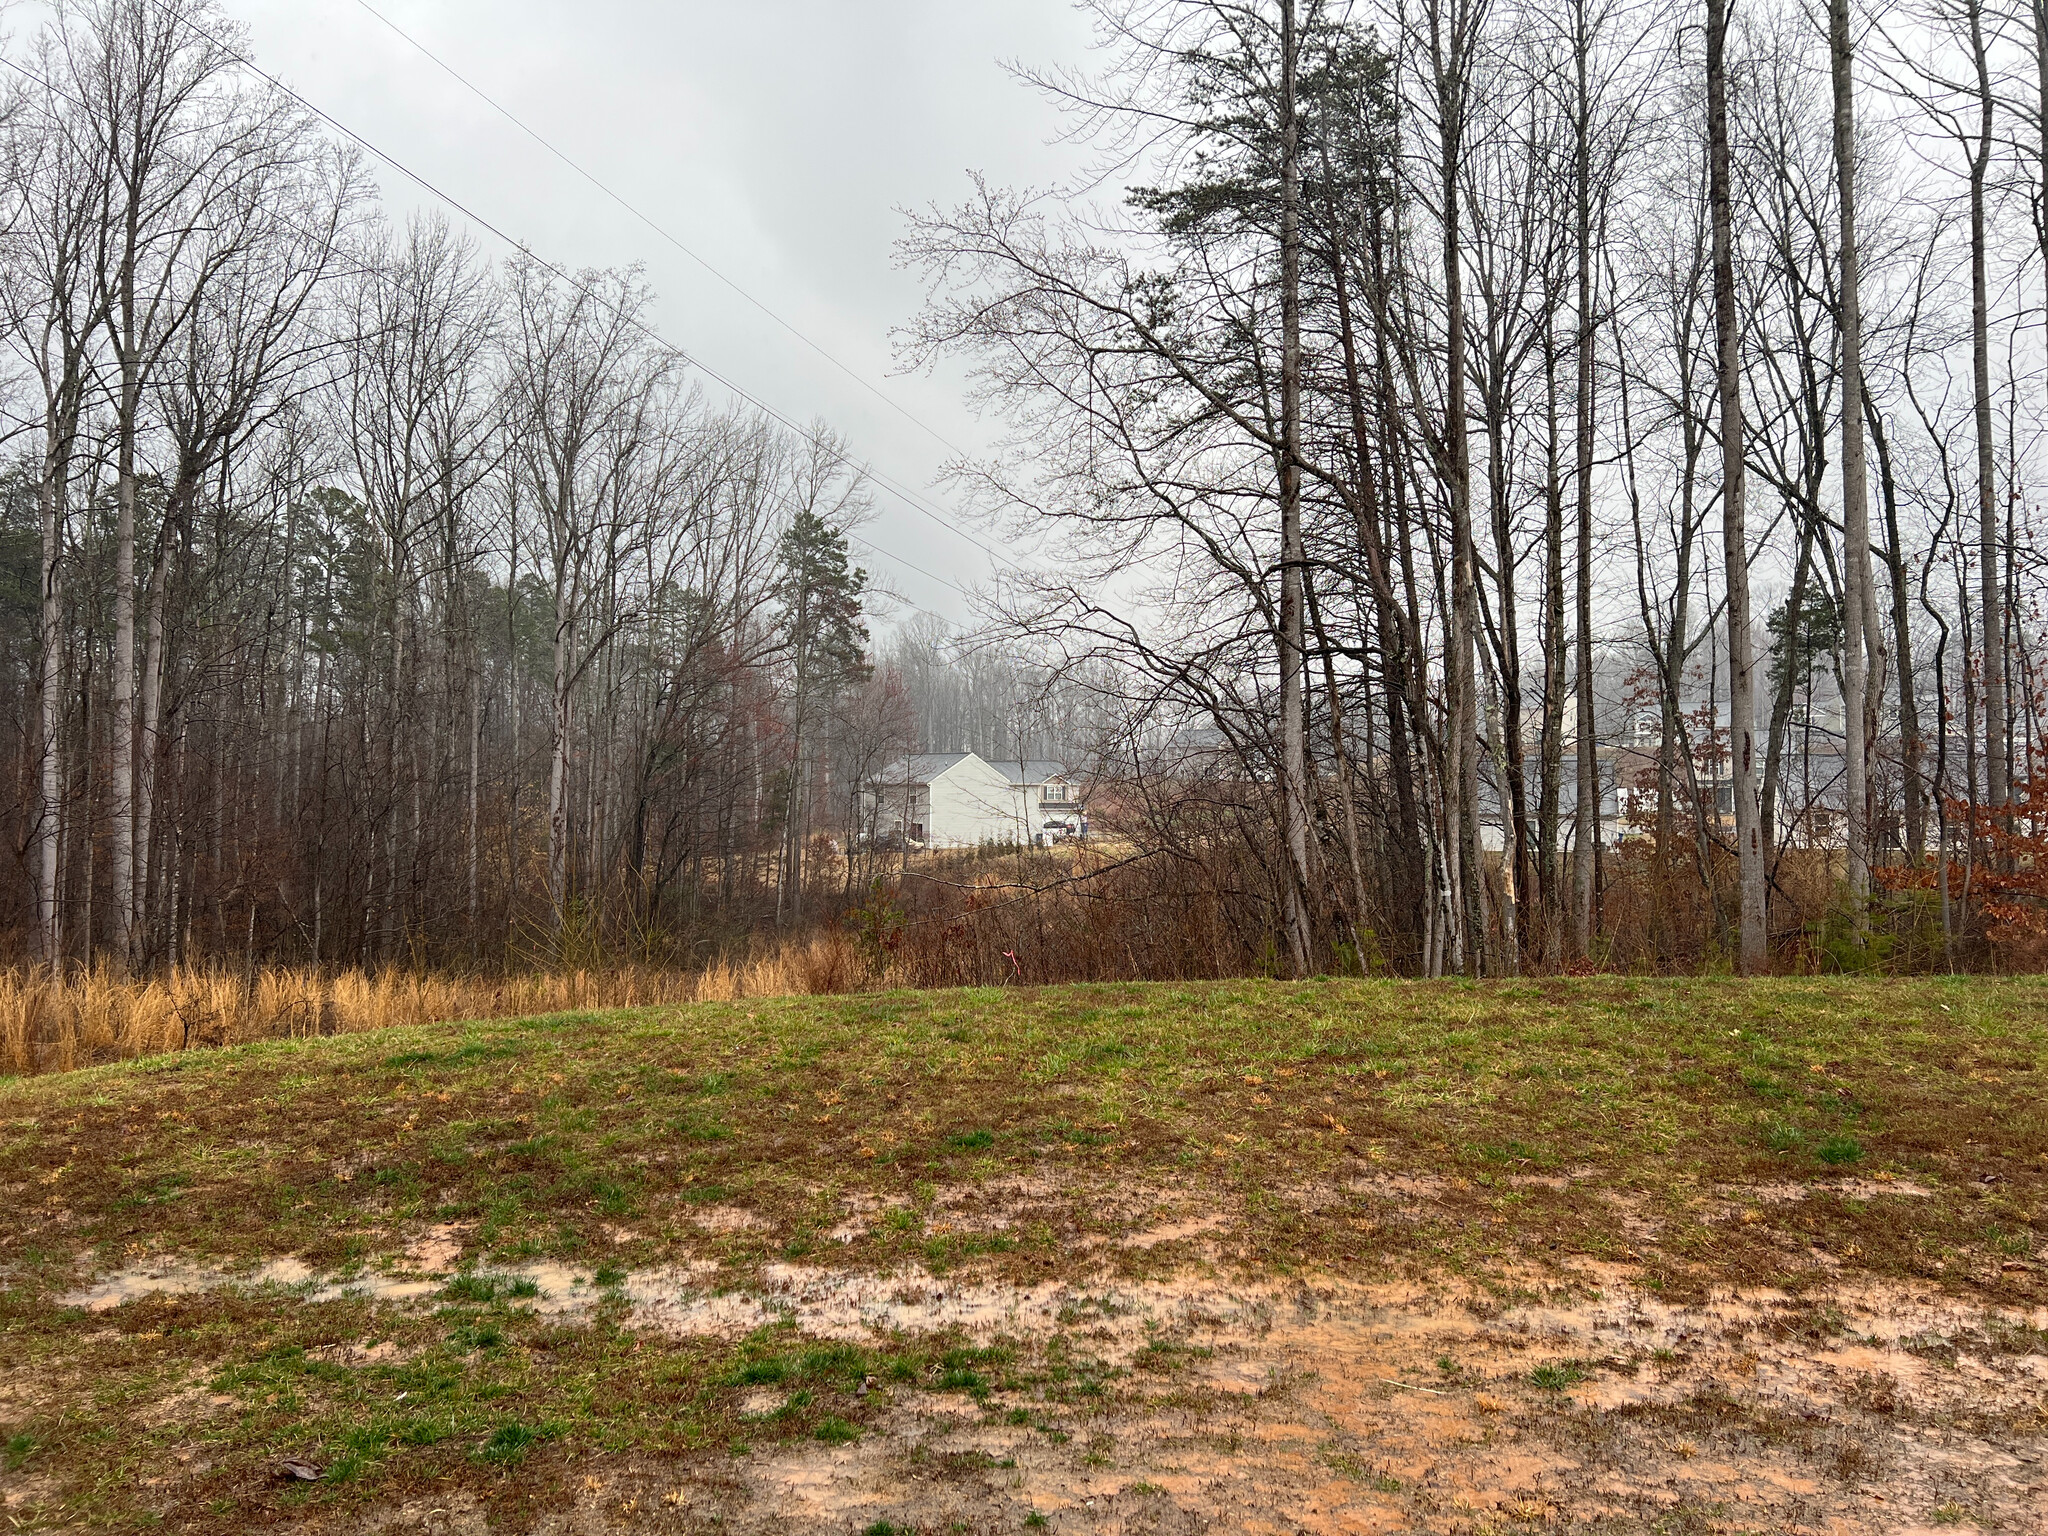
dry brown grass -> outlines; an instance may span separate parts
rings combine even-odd
[[[430,1022],[761,997],[852,992],[872,984],[849,936],[828,932],[770,947],[745,958],[719,960],[700,972],[627,966],[494,976],[360,970],[266,969],[253,978],[214,969],[178,969],[157,978],[133,980],[104,965],[56,980],[41,971],[0,971],[0,1073],[32,1074],[202,1046],[232,1045],[256,1040],[360,1032]]]

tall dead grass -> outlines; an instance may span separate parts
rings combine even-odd
[[[209,969],[179,969],[157,978],[131,981],[106,965],[54,981],[46,972],[0,971],[0,1074],[28,1075],[198,1047],[375,1030],[436,1021],[854,991],[875,984],[846,933],[824,932],[737,959],[721,959],[699,972],[628,967],[488,976],[270,968],[253,977]]]

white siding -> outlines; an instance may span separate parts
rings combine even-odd
[[[971,754],[935,777],[930,786],[930,817],[927,829],[927,845],[939,847],[974,846],[985,842],[1018,840],[1022,834],[1020,796],[1006,777],[977,756]]]

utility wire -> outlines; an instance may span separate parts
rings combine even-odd
[[[284,82],[227,41],[171,7],[163,0],[151,0],[158,10],[213,44],[227,57],[280,92],[343,137],[406,177],[432,196],[594,302],[606,307],[652,341],[708,376],[737,397],[799,436],[807,435],[802,427],[696,356],[668,341],[650,322],[627,311],[562,266],[546,259],[502,228]],[[976,594],[864,538],[849,533],[849,539],[876,554],[973,600]],[[900,597],[911,608],[950,625],[953,621]],[[866,466],[854,466],[872,478],[882,479]]]
[[[531,126],[367,0],[355,0],[361,8],[544,149],[741,298],[900,415],[951,451],[966,456],[966,451],[827,350],[821,344],[755,296]]]
[[[972,602],[976,594],[947,578],[938,575],[849,530],[845,535],[849,542],[857,545],[871,554],[899,565],[957,593]],[[673,347],[659,336],[654,330],[636,317],[628,314],[620,307],[609,304],[602,294],[596,292],[560,269],[545,263],[540,264],[548,266],[549,270],[564,278],[588,297],[601,304],[605,304],[621,317],[637,327],[666,349],[673,351],[684,358],[686,362],[696,366],[702,367],[680,349]],[[61,89],[55,82],[8,57],[4,53],[0,53],[0,64],[29,81],[41,87],[51,95],[68,102],[84,111],[91,112],[91,107],[87,103]],[[347,252],[337,244],[334,233],[318,234],[307,230],[287,220],[280,220],[286,227],[305,238],[319,244],[328,257],[352,257],[353,253]],[[883,595],[913,610],[946,624],[950,625],[953,621],[944,616],[891,592],[884,590]],[[331,269],[336,276],[358,276],[375,277],[384,275],[382,269],[375,267],[356,264]],[[244,57],[228,50],[237,61],[267,79],[271,78]],[[355,141],[380,158],[387,158],[358,137]],[[451,199],[444,199],[467,216],[476,217]],[[318,109],[313,107],[295,94],[293,99],[298,100],[310,110],[317,113]],[[794,509],[794,503],[790,502],[787,497],[781,497],[782,504],[787,508]],[[508,239],[508,243],[514,243],[517,249],[525,250],[494,229],[493,233],[499,234],[501,239]],[[408,175],[413,174],[402,166],[397,167]],[[421,180],[421,186],[428,186],[425,182]],[[181,163],[173,157],[174,163]],[[279,90],[287,89],[279,85]],[[436,191],[435,196],[443,196]],[[188,171],[192,167],[184,166]],[[534,254],[527,250],[529,256]],[[485,222],[478,218],[479,223]],[[485,228],[491,227],[486,223]]]
[[[968,457],[967,452],[868,380],[739,284],[454,67],[366,0],[355,0],[360,7],[562,163],[741,298],[909,422],[961,457]],[[862,472],[919,511],[1003,564],[1012,564],[1002,552],[928,505],[920,494],[863,463]]]

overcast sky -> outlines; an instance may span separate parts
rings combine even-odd
[[[1051,143],[1060,123],[1052,107],[1004,73],[1002,61],[1079,62],[1089,40],[1084,22],[1061,0],[370,0],[370,4],[705,259],[947,439],[973,449],[992,435],[961,403],[959,376],[891,378],[890,331],[918,308],[921,285],[891,261],[904,207],[961,200],[972,168],[1003,184],[1047,185],[1074,166],[1074,151]],[[319,106],[548,259],[573,267],[645,264],[664,335],[796,420],[826,419],[884,474],[924,491],[947,450],[750,306],[466,91],[355,0],[221,0],[249,29],[257,60]],[[881,492],[871,543],[964,586],[988,570],[988,556]],[[964,598],[891,558],[862,554],[877,576],[917,605],[961,620]],[[400,174],[380,166],[377,179],[394,215],[433,201]]]

